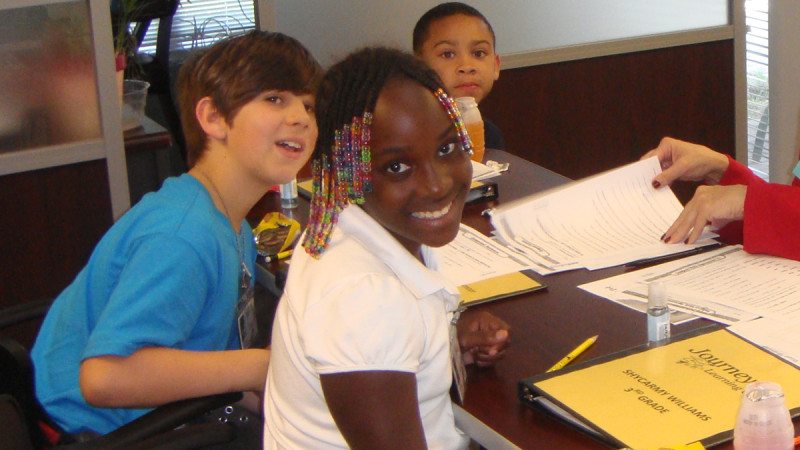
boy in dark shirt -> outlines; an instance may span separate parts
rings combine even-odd
[[[488,20],[475,8],[459,2],[449,2],[437,5],[422,15],[415,25],[413,33],[413,52],[436,71],[453,97],[471,96],[479,103],[490,93],[494,82],[500,77],[500,57],[495,51],[495,34]],[[500,129],[484,117],[484,128],[486,148],[505,149],[505,143]]]

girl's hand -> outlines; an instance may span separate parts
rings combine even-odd
[[[465,365],[474,363],[482,367],[491,365],[504,357],[506,349],[510,343],[509,327],[507,323],[490,313],[483,311],[474,311],[468,310],[463,312],[457,324],[458,338],[462,351],[462,355]]]

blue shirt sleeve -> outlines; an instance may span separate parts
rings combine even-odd
[[[103,355],[128,356],[140,348],[153,346],[178,348],[191,334],[203,311],[208,292],[209,280],[213,276],[213,272],[190,244],[172,235],[150,235],[140,239],[133,245],[124,268],[104,310],[98,318],[81,359]]]

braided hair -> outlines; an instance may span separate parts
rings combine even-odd
[[[303,246],[310,255],[318,257],[323,253],[329,242],[331,233],[341,211],[350,203],[364,204],[364,192],[371,192],[371,161],[370,138],[372,115],[380,93],[389,80],[397,78],[406,78],[419,83],[437,97],[457,130],[464,150],[471,153],[472,146],[457,108],[447,94],[438,75],[423,62],[410,54],[399,50],[382,47],[371,47],[354,52],[328,70],[321,83],[316,97],[316,115],[319,131],[319,135],[312,159],[313,184],[310,215]]]

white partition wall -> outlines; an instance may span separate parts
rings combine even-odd
[[[477,8],[489,19],[496,31],[499,52],[504,55],[589,43],[721,26],[729,24],[729,0],[607,0],[597,1],[575,0],[467,0],[464,2]],[[299,38],[326,66],[353,49],[366,45],[381,44],[410,48],[412,28],[418,19],[427,9],[441,2],[434,0],[382,1],[377,0],[265,0],[272,5],[276,29]]]

